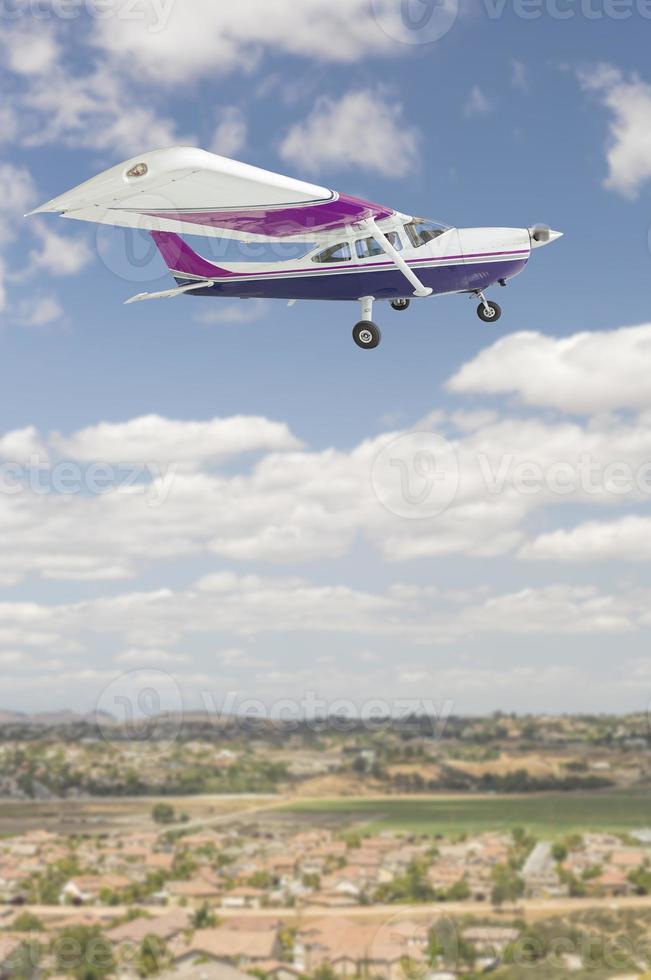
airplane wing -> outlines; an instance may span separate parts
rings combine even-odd
[[[126,227],[183,234],[234,238],[247,241],[291,240],[311,242],[363,221],[379,221],[398,214],[393,209],[225,158],[197,148],[176,147],[144,153],[112,168],[44,204],[31,213],[56,212],[67,218]]]

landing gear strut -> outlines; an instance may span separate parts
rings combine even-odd
[[[396,299],[391,302],[391,306],[394,310],[399,311],[404,311],[408,309],[410,305],[410,300],[406,298],[401,299]]]
[[[488,301],[482,291],[476,291],[476,295],[482,300],[477,309],[477,314],[482,321],[488,323],[496,322],[501,317],[502,311],[500,306],[496,303],[492,301]]]
[[[373,297],[361,297],[361,313],[362,319],[357,323],[353,329],[353,339],[357,346],[363,349],[371,349],[375,348],[379,345],[381,338],[380,330],[372,320]]]

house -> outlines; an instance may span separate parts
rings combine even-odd
[[[184,963],[202,957],[234,963],[240,965],[254,965],[258,962],[278,959],[282,951],[278,936],[278,928],[249,930],[218,927],[219,928],[197,930],[184,948],[175,958],[175,962]]]
[[[224,894],[221,900],[221,907],[225,909],[259,909],[262,905],[266,894],[264,890],[248,886],[244,886],[233,889]]]
[[[530,898],[536,898],[557,897],[567,892],[566,887],[562,885],[552,851],[552,843],[545,841],[540,841],[533,849],[527,858],[521,872],[522,877],[525,883],[525,897]]]
[[[426,956],[421,940],[415,942],[412,934],[405,935],[398,929],[390,930],[371,923],[357,923],[349,920],[332,918],[321,920],[301,930],[297,935],[294,946],[294,966],[302,973],[311,974],[322,965],[329,964],[338,975],[344,977],[371,976],[389,980],[404,980],[404,967],[406,959],[418,966],[426,966]]]
[[[467,928],[463,932],[463,937],[469,943],[481,954],[496,957],[503,952],[508,945],[516,941],[520,933],[517,929],[499,926],[479,926]]]
[[[264,973],[268,980],[297,980],[301,975],[297,969],[288,963],[271,960],[269,961],[261,961],[255,964],[255,970]]]
[[[168,942],[190,927],[191,914],[185,910],[176,908],[164,914],[151,917],[141,917],[115,927],[106,932],[106,936],[113,944],[140,945],[146,936],[154,934]]]
[[[601,894],[611,897],[621,897],[629,895],[633,893],[634,887],[628,878],[627,871],[611,867],[605,870],[601,875],[593,880],[593,884]]]
[[[102,875],[95,875],[79,876],[68,881],[61,891],[59,897],[59,904],[99,904],[101,893],[106,891],[118,892],[128,887],[132,882],[130,878],[124,875],[116,874],[106,874]]]
[[[197,907],[207,901],[219,899],[223,892],[223,884],[216,878],[210,878],[201,875],[197,875],[189,880],[171,881],[166,884],[165,891],[170,904],[188,903]]]
[[[158,980],[251,980],[250,975],[241,971],[227,963],[214,960],[210,960],[195,964],[191,962],[180,964],[173,969],[164,971],[158,975]]]

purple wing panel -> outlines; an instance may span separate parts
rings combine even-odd
[[[329,201],[287,207],[225,210],[167,210],[141,212],[151,217],[184,222],[190,226],[194,225],[277,238],[332,231],[369,218],[381,219],[395,214],[394,210],[348,195],[340,195]]]

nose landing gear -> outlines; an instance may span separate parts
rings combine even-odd
[[[477,309],[477,314],[482,321],[488,323],[493,323],[500,319],[502,312],[501,307],[496,303],[492,301],[488,301],[482,291],[477,291],[476,295],[482,300]]]

